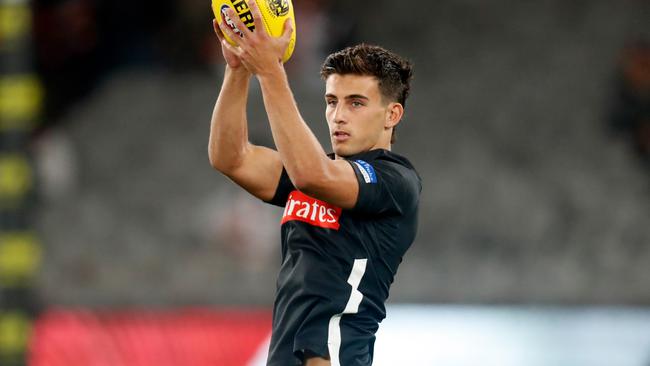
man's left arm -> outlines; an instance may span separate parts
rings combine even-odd
[[[296,187],[301,191],[313,197],[346,209],[353,208],[357,200],[358,190],[358,182],[352,166],[346,160],[331,160],[326,154],[318,140],[302,118],[292,94],[283,67],[279,66],[275,72],[258,75],[273,136],[276,146],[289,176]]]
[[[261,86],[263,97],[275,144],[285,168],[294,186],[301,191],[313,197],[346,209],[353,208],[356,203],[359,189],[357,177],[351,165],[346,160],[333,160],[329,159],[319,142],[301,116],[291,91],[281,58],[287,46],[292,30],[292,25],[287,21],[283,36],[277,38],[269,36],[264,27],[257,27],[255,32],[251,32],[243,24],[233,10],[227,14],[244,34],[240,38],[226,24],[220,23],[221,30],[238,41],[239,47],[230,47],[241,59],[247,69],[257,76]],[[250,1],[250,7],[256,24],[263,24],[256,2]]]

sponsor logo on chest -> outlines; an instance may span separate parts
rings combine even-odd
[[[339,220],[342,210],[341,208],[311,197],[297,190],[290,193],[286,204],[281,223],[283,224],[289,221],[295,220],[305,222],[317,227],[328,228],[338,230],[340,226]]]

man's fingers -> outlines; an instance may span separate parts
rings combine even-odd
[[[259,30],[260,33],[268,33],[265,26],[264,21],[263,21],[261,12],[256,1],[254,0],[249,0],[249,7],[251,11],[251,13],[253,17],[254,23],[256,26],[256,30]]]
[[[287,18],[284,24],[284,26],[283,33],[281,37],[285,42],[289,42],[291,38],[292,34],[294,30],[293,26],[293,22],[291,18]]]
[[[241,53],[241,49],[232,45],[227,41],[224,39],[222,39],[221,43],[223,48],[228,51],[239,57]]]
[[[226,10],[226,14],[227,16],[235,27],[241,32],[240,37],[246,37],[252,35],[252,33],[247,27],[241,20],[238,14],[230,7],[229,6]]]
[[[233,42],[238,42],[236,41],[241,39],[241,38],[230,26],[225,23],[225,20],[222,20],[218,25],[223,35],[227,35]],[[226,39],[222,39],[223,42]]]
[[[217,19],[213,19],[213,28],[215,33],[220,41],[224,39],[223,33],[222,32],[219,26]]]

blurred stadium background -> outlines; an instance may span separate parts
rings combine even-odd
[[[376,365],[650,365],[650,3],[644,0],[538,1],[419,0],[387,1],[295,0],[298,35],[296,54],[287,66],[300,111],[327,148],[319,65],[328,52],[362,41],[383,45],[412,59],[416,66],[416,79],[394,150],[411,158],[424,180],[419,236],[405,258],[392,289],[388,317],[378,332]],[[209,0],[0,0],[0,365],[262,365],[279,260],[279,210],[252,199],[210,168],[207,157],[209,121],[224,69],[212,28]],[[255,144],[272,145],[259,90],[253,85],[249,107],[250,137]]]

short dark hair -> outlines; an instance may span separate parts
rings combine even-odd
[[[398,102],[404,107],[410,91],[410,83],[413,76],[412,65],[409,61],[394,53],[379,46],[364,44],[358,44],[328,55],[321,68],[320,75],[324,81],[332,74],[351,74],[367,76],[374,76],[378,81],[379,90],[385,100]],[[393,140],[395,130],[393,128]]]
[[[409,95],[413,73],[411,63],[400,56],[384,48],[363,43],[333,53],[326,58],[319,75],[325,80],[332,74],[338,74],[342,75],[349,74],[375,76],[379,83],[379,90],[386,100],[398,102],[406,108],[406,99]]]

